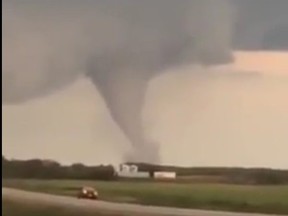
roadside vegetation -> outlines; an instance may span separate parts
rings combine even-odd
[[[288,185],[276,186],[237,185],[225,184],[209,184],[189,183],[157,182],[149,182],[103,181],[67,180],[31,180],[4,179],[1,184],[6,187],[17,188],[32,191],[71,196],[75,196],[82,185],[95,187],[99,192],[101,199],[106,201],[119,202],[138,203],[147,205],[168,206],[187,208],[233,211],[240,212],[274,213],[276,214],[288,214]]]

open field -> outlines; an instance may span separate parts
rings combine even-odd
[[[139,204],[117,203],[103,201],[80,200],[74,197],[65,196],[41,193],[9,188],[2,187],[2,199],[14,200],[12,204],[17,204],[23,203],[32,206],[31,211],[35,205],[34,209],[39,209],[40,206],[43,211],[50,211],[56,207],[61,211],[63,208],[64,213],[71,212],[71,210],[80,214],[83,213],[89,216],[93,213],[97,215],[118,216],[118,215],[129,216],[199,216],[273,216],[270,214],[242,213],[229,212],[221,211],[188,209],[171,207],[147,206]],[[64,211],[65,209],[69,211]]]
[[[2,186],[9,187],[54,194],[58,194],[70,196],[74,196],[79,188],[84,185],[97,188],[102,199],[107,201],[118,202],[138,203],[148,205],[169,206],[187,208],[193,208],[215,210],[250,212],[288,214],[288,185],[278,186],[246,186],[236,185],[214,184],[188,184],[145,182],[111,182],[89,181],[55,180],[4,180],[2,182]]]

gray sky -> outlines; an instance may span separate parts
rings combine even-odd
[[[193,166],[258,166],[288,168],[284,154],[287,150],[288,136],[285,130],[288,126],[288,103],[287,99],[288,87],[288,53],[236,53],[236,63],[221,68],[205,69],[190,65],[185,68],[170,67],[177,64],[177,58],[186,59],[192,62],[229,62],[235,24],[240,33],[236,32],[236,44],[255,48],[268,47],[285,47],[287,31],[287,12],[279,10],[286,7],[278,0],[277,6],[254,4],[233,7],[225,0],[190,1],[156,1],[106,1],[76,1],[66,0],[60,1],[6,0],[4,12],[3,92],[3,101],[19,102],[29,98],[38,98],[16,106],[3,106],[3,153],[10,158],[41,158],[54,159],[63,163],[82,162],[87,164],[108,163],[118,163],[130,148],[128,142],[110,117],[103,101],[91,83],[83,78],[76,79],[88,74],[104,95],[119,127],[128,128],[124,130],[142,157],[147,158],[157,152],[142,140],[142,135],[138,126],[137,101],[141,101],[141,87],[144,92],[146,79],[154,72],[169,67],[170,72],[151,81],[144,113],[144,124],[148,136],[161,144],[160,152],[163,163],[169,164]],[[240,18],[239,14],[244,17],[244,22],[239,22]],[[146,145],[149,155],[144,152]],[[66,85],[66,88],[56,91]]]
[[[213,78],[207,78],[195,75],[197,69],[201,74],[201,69],[192,67],[177,69],[152,81],[147,97],[147,104],[144,114],[147,133],[153,138],[161,142],[161,155],[164,163],[192,166],[260,166],[280,168],[288,168],[287,156],[288,148],[288,137],[287,133],[288,123],[288,101],[287,97],[288,89],[288,55],[253,54],[243,53],[236,62],[234,67],[243,70],[232,73],[227,73],[221,68]],[[3,106],[3,141],[3,153],[9,157],[20,158],[32,158],[36,157],[54,159],[63,163],[82,162],[89,164],[106,163],[119,163],[125,151],[129,150],[129,145],[121,133],[111,120],[101,98],[93,87],[88,81],[83,79],[78,81],[61,92],[45,98],[35,100],[19,106]],[[255,71],[258,67],[260,73],[256,74],[243,71],[251,69]],[[263,70],[264,58],[267,70]]]

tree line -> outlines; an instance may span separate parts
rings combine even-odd
[[[116,180],[121,180],[117,175],[115,168],[111,165],[87,166],[80,163],[76,163],[69,166],[65,166],[55,161],[50,161],[38,159],[24,160],[9,160],[2,156],[2,178],[25,178],[48,179],[68,179],[103,180],[107,181]],[[167,171],[176,172],[179,179],[175,180],[180,182],[181,177],[206,176],[207,178],[220,177],[224,183],[243,184],[288,184],[288,170],[282,170],[258,168],[238,168],[216,167],[185,167],[167,166],[139,163],[132,163],[138,166],[138,170],[141,171],[149,172],[151,177],[153,176],[153,172],[158,171]]]
[[[152,172],[159,171],[176,172],[178,177],[196,176],[217,177],[222,178],[221,182],[225,183],[240,184],[266,184],[264,185],[271,184],[273,185],[278,184],[288,184],[288,170],[273,169],[265,168],[252,168],[230,167],[185,167],[167,166],[163,166],[147,164],[142,163],[138,165],[140,171],[147,171]]]
[[[115,179],[116,175],[115,171],[113,166],[102,166],[104,165],[96,166],[87,166],[83,164],[79,163],[73,164],[69,166],[65,166],[55,161],[50,161],[37,159],[25,160],[8,160],[2,155],[2,178],[25,178],[48,179],[82,179],[89,180],[87,179],[104,180],[111,180]]]

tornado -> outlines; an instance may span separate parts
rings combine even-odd
[[[134,162],[161,163],[159,144],[147,138],[142,121],[142,111],[145,100],[146,91],[150,80],[162,73],[167,69],[185,64],[200,64],[206,67],[215,65],[226,64],[233,61],[231,46],[233,31],[233,15],[234,11],[232,0],[102,0],[4,0],[2,11],[3,48],[2,53],[3,58],[2,73],[2,104],[18,104],[56,92],[83,76],[90,79],[102,96],[113,119],[131,143],[133,150],[125,159]]]

